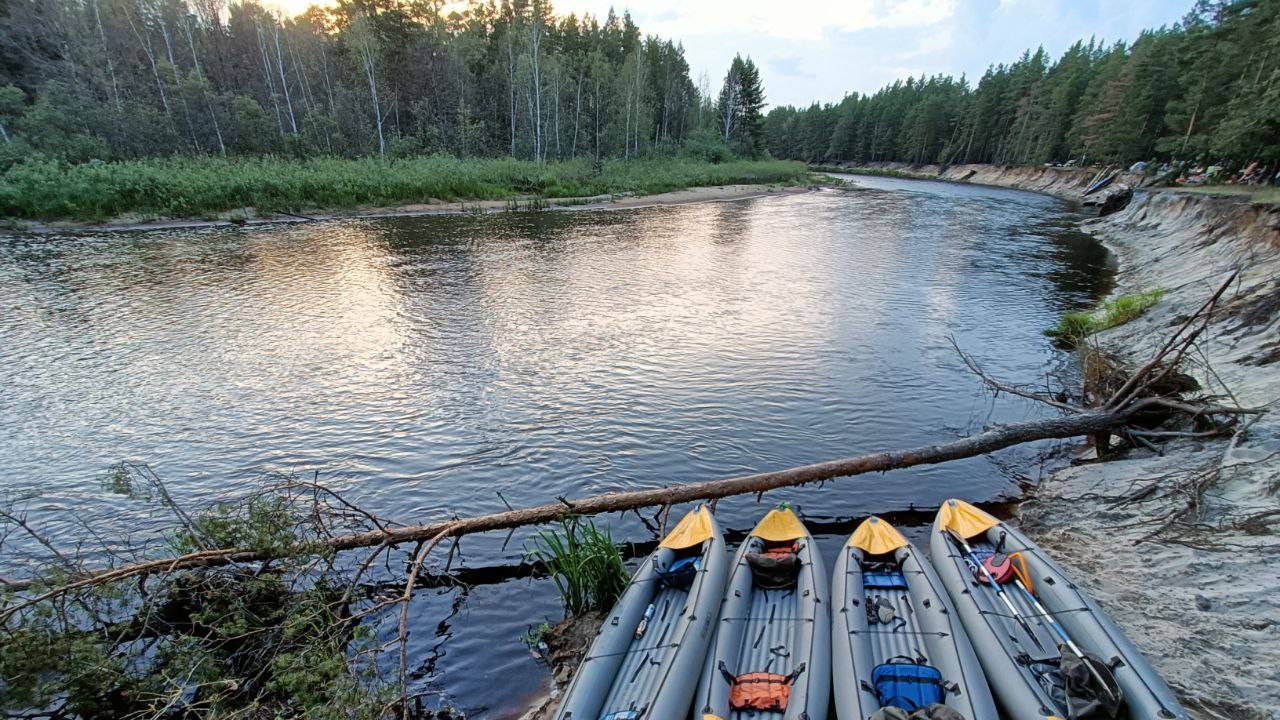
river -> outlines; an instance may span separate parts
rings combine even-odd
[[[1042,412],[1026,403],[985,393],[951,348],[951,336],[994,375],[1016,382],[1042,382],[1046,368],[1067,363],[1041,333],[1064,311],[1085,307],[1107,290],[1107,253],[1073,226],[1075,211],[1048,196],[990,188],[859,176],[851,187],[741,201],[614,211],[545,212],[321,222],[309,224],[0,240],[0,495],[21,500],[33,524],[66,545],[85,535],[69,518],[79,514],[106,537],[144,537],[161,523],[153,509],[104,493],[99,480],[111,462],[148,462],[183,503],[198,503],[252,489],[267,472],[314,474],[369,509],[408,523],[501,510],[498,492],[513,505],[758,471],[946,439]],[[528,579],[420,592],[412,641],[416,685],[478,717],[503,717],[546,683],[546,673],[517,640],[528,625],[560,615],[552,584]],[[744,531],[769,503],[790,499],[808,517],[840,523],[870,513],[930,506],[951,495],[986,501],[1016,498],[1042,445],[964,461],[721,503],[722,524]],[[464,540],[462,564],[491,567],[519,561],[527,535]],[[650,536],[634,515],[606,519],[616,539],[644,540]],[[832,556],[838,536],[822,540]]]

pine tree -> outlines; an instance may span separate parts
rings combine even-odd
[[[763,109],[765,105],[765,97],[758,69],[749,56],[743,63],[739,79],[740,87],[740,106],[742,135],[750,154],[754,158],[762,157],[765,151],[765,138]]]

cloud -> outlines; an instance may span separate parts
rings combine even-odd
[[[836,101],[849,92],[870,92],[907,75],[964,74],[974,83],[989,65],[1014,61],[1026,50],[1042,46],[1055,57],[1077,40],[1096,35],[1109,41],[1135,38],[1141,29],[1177,21],[1195,0],[789,0],[551,0],[557,13],[593,14],[603,19],[612,7],[620,14],[627,10],[644,33],[682,42],[694,79],[706,72],[715,93],[735,52],[752,57],[759,63],[769,103],[807,105],[812,101]],[[267,0],[297,9],[316,1],[332,4],[335,0]]]
[[[894,60],[905,60],[924,57],[936,57],[942,55],[953,47],[954,28],[950,26],[944,26],[935,29],[927,34],[919,37],[912,48],[902,50],[893,55]]]
[[[651,0],[631,5],[610,0],[561,0],[555,4],[559,11],[589,12],[602,16],[612,7],[627,8],[645,31],[662,35],[711,36],[730,34],[742,34],[789,39],[814,39],[830,32],[851,32],[885,28],[917,27],[938,23],[950,17],[955,11],[958,0],[856,0],[782,3],[772,0]]]
[[[815,74],[804,69],[806,65],[803,59],[795,55],[791,56],[779,57],[771,58],[768,62],[769,66],[775,70],[781,75],[785,76],[812,79],[816,77]]]

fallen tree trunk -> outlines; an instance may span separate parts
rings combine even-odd
[[[587,515],[624,511],[756,493],[844,477],[938,463],[971,457],[1034,441],[1090,435],[1122,426],[1143,404],[1136,403],[1122,409],[1082,413],[1003,426],[946,443],[869,454],[757,474],[643,490],[609,493],[577,499],[564,499],[534,507],[418,525],[392,527],[330,538],[316,549],[337,551],[424,541],[551,522],[570,514]],[[20,608],[82,587],[134,576],[271,559],[273,554],[233,548],[208,550],[95,571],[36,598],[4,610],[0,617],[1,623]],[[15,581],[1,586],[9,592],[33,589],[32,581]]]

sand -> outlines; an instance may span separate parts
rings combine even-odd
[[[1051,476],[1020,508],[1020,518],[1027,532],[1060,560],[1106,609],[1182,697],[1192,717],[1246,720],[1280,717],[1280,439],[1280,413],[1270,412],[1231,439],[1178,439],[1155,451],[1132,451],[1116,460],[1067,468]],[[1127,209],[1083,226],[1112,248],[1120,262],[1117,294],[1167,287],[1167,296],[1143,317],[1099,335],[1101,347],[1133,362],[1141,361],[1237,267],[1243,268],[1189,371],[1207,391],[1246,406],[1266,406],[1280,398],[1280,212],[1271,208],[1217,198],[1162,192],[1139,192]],[[1169,525],[1165,515],[1188,507],[1186,518]],[[1205,486],[1200,496],[1188,489],[1197,480]]]

